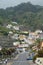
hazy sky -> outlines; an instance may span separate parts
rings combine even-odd
[[[42,5],[43,5],[43,0],[0,0],[0,8],[4,8],[12,6],[15,6],[23,2],[29,2],[29,1],[36,5],[36,4],[39,5],[37,4]]]

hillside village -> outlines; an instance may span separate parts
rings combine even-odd
[[[19,0],[18,1],[18,5],[13,7],[12,4],[11,5],[12,7],[9,7],[9,5],[8,6],[7,8],[3,9],[5,8],[1,8],[1,4],[1,0],[0,1],[0,65],[43,65],[43,6],[37,5],[33,5],[36,3],[32,4],[31,2],[26,2],[28,3],[24,2],[20,4],[19,5]],[[3,0],[2,6],[3,5],[4,7],[6,5],[9,3],[10,5],[11,0],[10,2],[8,2],[6,1],[4,5],[3,4],[4,2],[4,0]],[[13,2],[16,4],[13,5],[17,4],[15,3],[17,1]],[[36,1],[37,3],[39,2],[37,1]]]
[[[27,30],[22,31],[24,30],[20,30],[20,26],[15,22],[12,22],[12,24],[8,24],[5,26],[7,30],[8,29],[10,30],[8,31],[7,32],[5,35],[0,35],[0,46],[3,48],[5,46],[11,47],[10,46],[14,47],[12,46],[17,47],[15,46],[26,48],[24,47],[29,47],[29,45],[35,45],[35,41],[38,39],[39,39],[43,40],[43,31],[41,30],[37,30],[33,32],[31,30],[25,31]],[[0,34],[2,34],[1,31]],[[34,47],[33,47],[34,49],[36,48]],[[7,33],[8,33],[8,34],[7,35]]]
[[[34,51],[36,56],[38,52],[38,51],[43,49],[43,31],[38,29],[38,30],[33,31],[29,30],[21,30],[19,25],[17,24],[19,23],[14,22],[10,22],[12,23],[5,25],[7,26],[2,26],[6,28],[7,31],[8,29],[7,33],[5,30],[3,35],[3,30],[0,30],[0,35],[1,33],[0,38],[0,51],[3,50],[5,48],[11,50],[9,49],[13,49],[14,51],[12,53],[15,51],[16,52],[18,53],[28,51],[31,49],[33,53]],[[14,50],[14,49],[15,49],[16,50]],[[7,51],[8,51],[8,50],[7,49]],[[1,53],[2,52],[0,52],[0,53]]]

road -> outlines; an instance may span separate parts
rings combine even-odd
[[[28,56],[28,52],[24,52],[20,54],[19,55],[14,61],[12,65],[37,65],[35,64],[30,60],[31,61],[26,60]]]

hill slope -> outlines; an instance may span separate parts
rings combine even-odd
[[[28,28],[32,30],[41,29],[43,30],[43,7],[42,6],[34,5],[33,5],[29,2],[27,3],[23,3],[17,6],[13,7],[7,8],[4,10],[5,9],[0,9],[0,23],[2,26],[3,22],[6,23],[10,21],[15,21],[19,23],[19,24],[23,24],[24,26],[28,26]]]

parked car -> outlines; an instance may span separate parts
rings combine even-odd
[[[32,60],[34,59],[30,56],[30,57],[26,59],[28,60]]]

